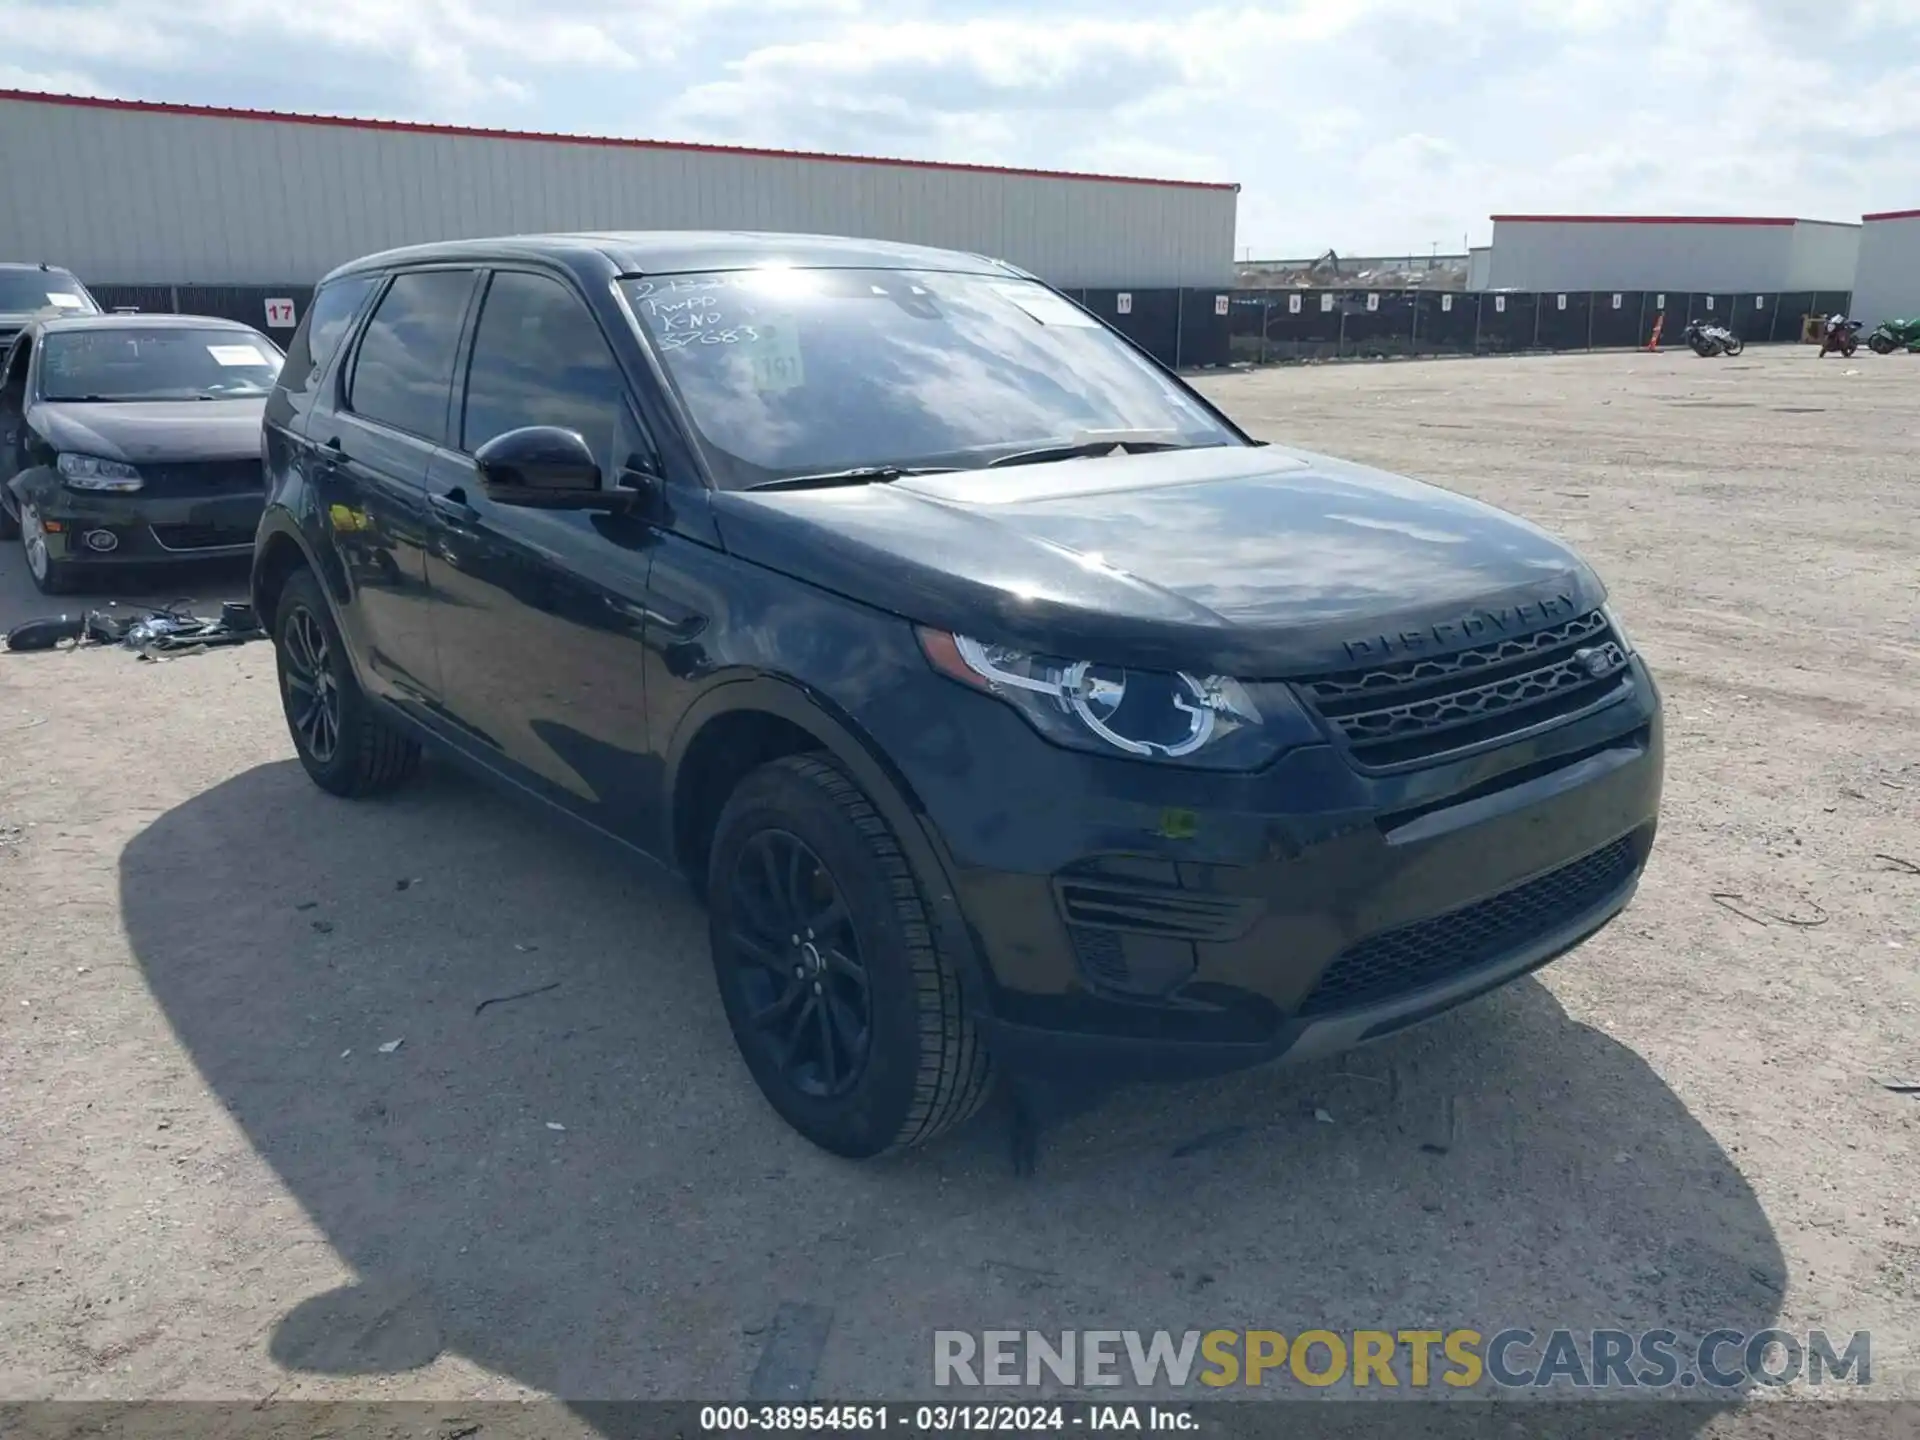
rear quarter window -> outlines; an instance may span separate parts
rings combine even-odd
[[[319,288],[290,343],[280,379],[282,388],[295,392],[306,392],[325,374],[328,365],[378,282],[378,276],[348,276]]]

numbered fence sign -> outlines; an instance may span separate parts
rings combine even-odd
[[[1441,297],[1441,308],[1443,313],[1450,313],[1453,307],[1453,295],[1444,293]]]
[[[1615,310],[1621,309],[1623,297],[1620,292],[1614,292],[1611,297],[1611,308]]]
[[[1379,306],[1379,295],[1375,292],[1369,292],[1367,296],[1366,308],[1370,312],[1378,311]]]
[[[1767,296],[1763,295],[1759,295],[1755,297],[1755,306],[1756,310],[1764,310],[1767,306]]]
[[[284,329],[294,328],[297,322],[295,302],[289,298],[269,298],[264,301],[266,323],[269,328]]]
[[[1117,313],[1121,315],[1131,314],[1133,298],[1131,292],[1118,292],[1116,305]]]
[[[1665,293],[1656,294],[1656,309],[1664,311],[1667,302]]]
[[[1710,312],[1715,309],[1715,297],[1711,295],[1705,296],[1705,308]]]
[[[1214,312],[1216,316],[1225,316],[1229,314],[1230,296],[1223,294],[1215,296]]]
[[[1302,309],[1302,297],[1297,293],[1288,295],[1288,311],[1292,314],[1300,314]]]
[[[1506,296],[1502,295],[1495,295],[1495,310],[1499,313],[1504,313],[1506,309]]]
[[[1330,293],[1323,293],[1320,298],[1321,300],[1321,309],[1322,313],[1331,313],[1334,309],[1334,296]]]
[[[1564,293],[1556,295],[1557,309],[1564,312],[1567,308],[1567,296]]]

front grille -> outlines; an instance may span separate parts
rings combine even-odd
[[[1603,613],[1597,610],[1560,625],[1457,652],[1319,677],[1300,683],[1301,693],[1344,743],[1355,763],[1369,769],[1394,769],[1425,763],[1584,711],[1626,687],[1629,660]]]
[[[264,492],[264,471],[261,459],[257,457],[235,460],[142,464],[138,467],[144,480],[143,493],[165,496],[216,496]]]
[[[254,530],[250,527],[184,524],[157,524],[150,527],[157,543],[163,548],[173,551],[189,551],[251,544],[254,538]]]
[[[1639,860],[1636,836],[1628,835],[1573,862],[1492,897],[1451,912],[1376,935],[1343,952],[1328,967],[1298,1012],[1304,1016],[1349,1010],[1405,994],[1480,967],[1550,933],[1619,890],[1630,879]]]
[[[1070,925],[1213,943],[1231,940],[1245,933],[1264,908],[1259,899],[1183,890],[1137,882],[1075,878],[1056,879],[1055,888],[1060,910]]]

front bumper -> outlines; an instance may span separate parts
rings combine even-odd
[[[1280,1058],[1327,1054],[1418,1023],[1543,965],[1603,928],[1629,902],[1653,842],[1662,783],[1663,745],[1657,690],[1637,659],[1626,695],[1604,709],[1548,732],[1465,760],[1392,776],[1362,776],[1330,745],[1297,750],[1255,776],[1211,775],[1049,747],[999,701],[966,695],[966,751],[992,764],[921,763],[931,747],[906,747],[904,764],[987,975],[986,1009],[998,1056],[1010,1069],[1126,1079],[1215,1073]]]
[[[92,565],[146,565],[226,559],[250,555],[265,499],[260,493],[173,496],[86,494],[51,486],[32,498],[47,530],[50,557],[55,560]],[[89,538],[110,535],[111,543]]]

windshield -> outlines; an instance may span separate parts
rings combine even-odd
[[[775,479],[869,466],[978,466],[1018,452],[1124,434],[1128,444],[1186,447],[1243,443],[1207,409],[1077,307],[1036,283],[991,276],[885,270],[767,269],[655,277],[621,282],[696,427],[720,486],[737,489]]]
[[[242,398],[267,395],[281,366],[281,353],[264,337],[247,330],[228,328],[130,328],[48,333],[42,343],[40,390],[48,401],[119,401]]]
[[[98,313],[98,308],[84,289],[72,275],[58,270],[28,270],[0,269],[0,313],[54,313],[87,314]]]

